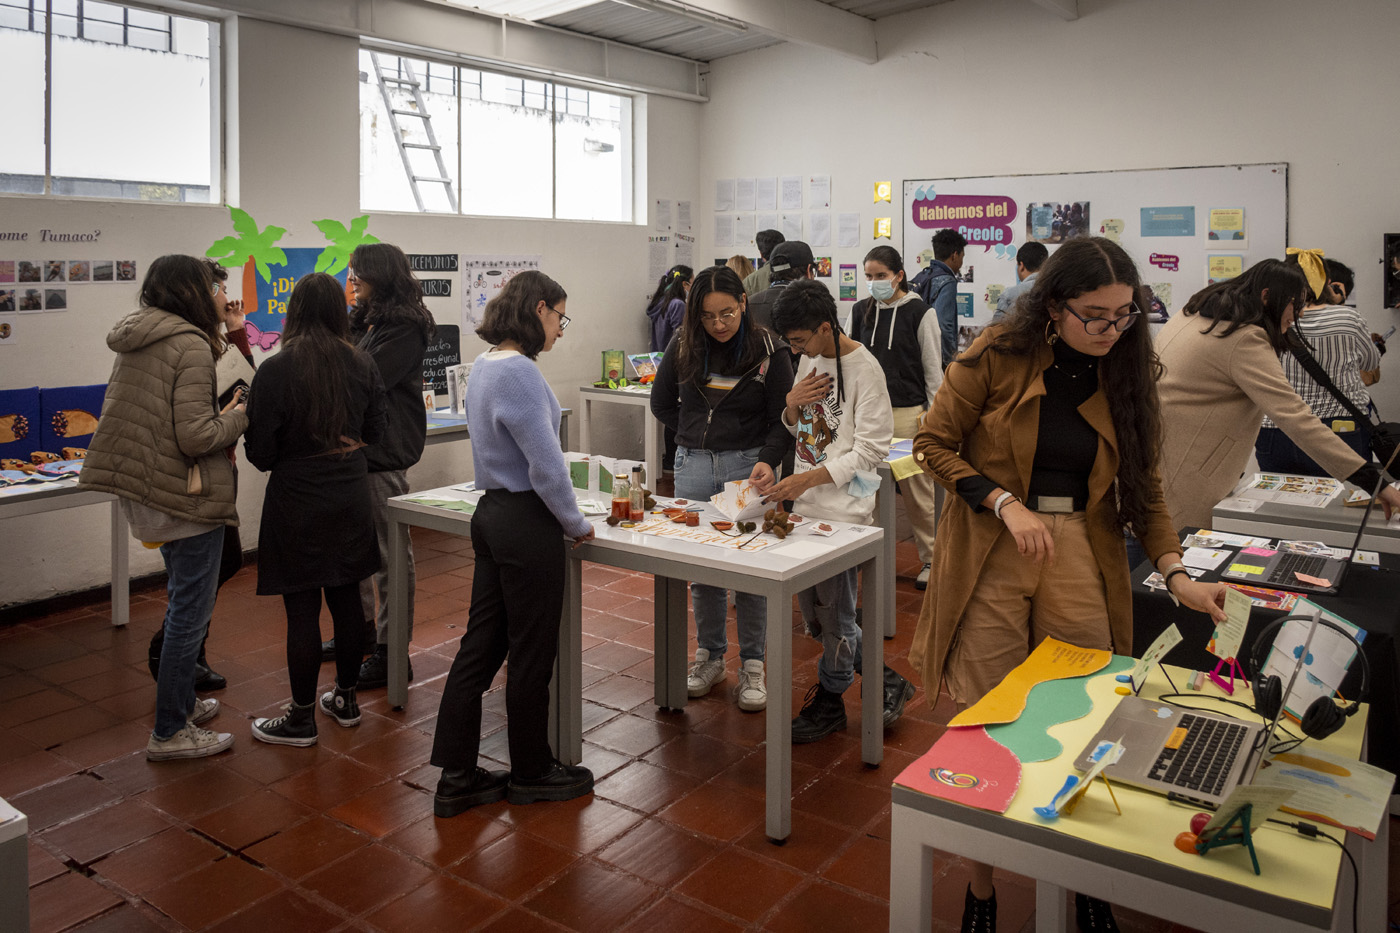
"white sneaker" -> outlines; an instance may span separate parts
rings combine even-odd
[[[189,724],[198,726],[211,719],[219,712],[220,706],[219,699],[212,698],[196,699],[194,707],[188,719]]]
[[[916,589],[921,590],[926,590],[929,580],[931,565],[926,563],[922,567],[916,578],[915,583]]]
[[[233,735],[226,733],[215,733],[188,723],[167,740],[159,740],[153,735],[149,738],[146,754],[148,760],[157,761],[207,757],[229,749],[233,743]]]
[[[687,681],[688,696],[692,698],[706,696],[713,686],[723,681],[725,677],[725,668],[723,656],[711,660],[707,649],[697,648],[695,660],[689,665]]]
[[[738,683],[734,690],[734,694],[738,707],[744,711],[760,711],[766,708],[766,692],[764,662],[756,659],[744,660],[738,673]]]

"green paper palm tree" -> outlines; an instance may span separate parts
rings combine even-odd
[[[271,282],[271,265],[284,265],[288,258],[281,248],[274,245],[286,232],[285,228],[269,226],[260,231],[256,222],[247,212],[234,207],[229,207],[235,235],[219,239],[206,251],[206,255],[228,268],[243,267],[242,297],[250,312],[258,308],[257,279],[259,275],[266,282]]]
[[[380,242],[377,237],[367,234],[368,215],[362,215],[352,220],[348,229],[338,221],[327,219],[312,222],[330,242],[317,259],[315,266],[315,272],[324,272],[333,276],[347,268],[354,249],[360,245]]]

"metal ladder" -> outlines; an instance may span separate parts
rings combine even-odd
[[[421,91],[421,84],[407,59],[399,59],[407,78],[385,75],[376,52],[370,52],[377,81],[388,116],[394,139],[401,157],[419,212],[427,211],[419,186],[419,182],[443,185],[451,210],[455,213],[458,209],[457,198],[432,126],[431,117],[427,110]],[[437,177],[416,175],[410,159],[409,149],[432,150],[439,173]],[[398,117],[409,117],[421,120],[428,142],[424,143],[406,142]],[[396,108],[390,96],[389,84],[395,84],[409,89],[417,110]]]

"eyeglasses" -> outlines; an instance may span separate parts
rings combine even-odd
[[[359,277],[355,274],[353,270],[347,270],[347,283],[354,283],[360,281]]]
[[[555,308],[549,306],[545,306],[551,311],[558,315],[560,323],[560,330],[561,334],[566,330],[571,320],[567,315]]]
[[[217,297],[222,289],[226,293],[227,290],[225,285],[221,282],[215,281],[212,286],[212,296]]]
[[[1111,327],[1121,333],[1131,327],[1141,315],[1141,311],[1134,302],[1129,304],[1131,311],[1117,318],[1087,318],[1076,311],[1066,302],[1062,307],[1079,320],[1083,325],[1086,333],[1090,335],[1104,335]]]
[[[716,315],[714,314],[701,314],[700,319],[703,326],[712,327],[721,322],[729,324],[739,315],[740,311],[736,308]]]

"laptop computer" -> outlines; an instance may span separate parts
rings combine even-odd
[[[1227,566],[1220,574],[1220,578],[1262,586],[1280,588],[1292,591],[1322,594],[1334,594],[1338,592],[1349,565],[1354,560],[1378,496],[1379,486],[1373,494],[1364,511],[1350,552],[1346,558],[1305,554],[1281,550],[1270,556],[1250,554],[1242,550],[1229,559]],[[1298,574],[1328,582],[1324,585],[1309,582],[1300,578]]]
[[[1119,760],[1105,769],[1103,775],[1119,782],[1172,796],[1181,796],[1207,806],[1219,806],[1238,785],[1251,783],[1267,751],[1268,742],[1283,714],[1284,702],[1268,726],[1198,709],[1186,709],[1163,702],[1132,695],[1123,697],[1076,759],[1073,766],[1086,773],[1091,766],[1091,755],[1101,742],[1121,742],[1125,749]],[[1283,696],[1290,695],[1319,624],[1320,613],[1316,613]]]

